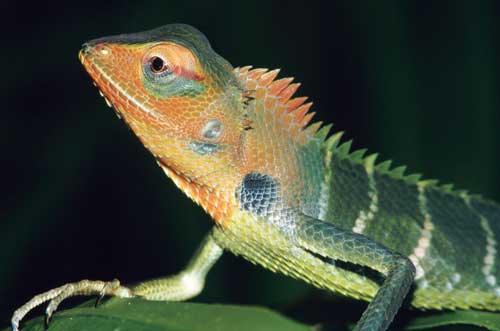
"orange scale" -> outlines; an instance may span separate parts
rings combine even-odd
[[[280,118],[286,113],[287,109],[286,105],[280,104],[279,103],[275,111],[276,117],[276,118]]]
[[[270,84],[276,77],[280,71],[280,69],[276,69],[263,74],[260,78],[259,83],[264,86],[266,86]]]
[[[273,109],[275,105],[277,100],[275,98],[271,97],[267,97],[264,102],[265,109],[266,108],[270,110]]]
[[[271,84],[269,86],[269,94],[272,95],[277,95],[286,87],[292,82],[294,78],[292,77],[285,77],[287,78],[282,78],[278,80],[276,80]]]
[[[246,84],[246,88],[249,90],[255,90],[257,86],[257,82],[252,80],[251,80]]]
[[[264,110],[265,109],[263,103],[261,102],[257,102],[255,105],[255,111],[258,113],[262,113]]]
[[[267,89],[263,87],[258,87],[255,92],[254,94],[254,98],[258,99],[262,99],[266,97]]]
[[[249,72],[248,77],[250,79],[254,80],[258,80],[262,74],[263,74],[268,71],[268,69],[262,68],[258,68]]]
[[[291,97],[297,90],[300,86],[302,84],[298,83],[293,83],[295,84],[291,84],[284,89],[279,95],[281,99],[281,102],[285,103],[285,102],[291,98]]]

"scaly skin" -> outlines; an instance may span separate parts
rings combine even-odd
[[[391,170],[388,163],[375,164],[376,155],[364,157],[364,151],[349,152],[349,142],[339,146],[340,133],[328,138],[329,126],[320,129],[321,123],[308,124],[312,118],[306,98],[291,98],[300,84],[292,84],[292,78],[275,79],[279,71],[245,67],[233,69],[229,63],[213,51],[204,36],[192,27],[176,24],[141,33],[102,38],[88,42],[80,53],[80,60],[106,99],[154,156],[160,166],[179,188],[208,212],[216,224],[184,271],[172,277],[146,282],[130,289],[113,282],[88,281],[66,285],[39,295],[15,312],[12,323],[15,330],[24,315],[36,305],[51,300],[48,318],[63,299],[72,295],[97,293],[121,297],[138,296],[152,300],[182,300],[195,296],[203,287],[205,275],[225,249],[272,270],[307,281],[315,286],[370,302],[355,330],[386,331],[412,284],[414,288],[411,304],[418,308],[450,308],[500,310],[500,287],[496,287],[496,278],[500,276],[500,268],[496,262],[496,237],[500,232],[500,208],[494,203],[426,181],[420,181],[418,176],[404,176],[401,167]]]

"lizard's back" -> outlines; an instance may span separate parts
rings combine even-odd
[[[500,235],[500,207],[496,204],[476,196],[471,196],[464,192],[453,191],[451,187],[439,186],[434,182],[419,181],[416,176],[404,177],[401,170],[390,170],[387,164],[373,167],[370,162],[348,154],[340,147],[324,146],[321,155],[329,155],[325,171],[330,173],[323,187],[328,190],[328,197],[322,207],[320,217],[341,227],[364,235],[410,258],[417,270],[413,306],[425,308],[476,308],[496,310],[500,309],[500,286],[496,284],[500,276],[500,267],[496,260],[497,250],[496,238]],[[332,153],[325,153],[330,149]]]

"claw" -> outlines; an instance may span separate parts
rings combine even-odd
[[[57,309],[57,306],[54,307],[53,304],[54,300],[51,300],[49,304],[46,309],[45,313],[45,317],[44,322],[45,330],[48,330],[50,322],[51,322],[54,311]]]
[[[101,291],[95,302],[95,303],[94,307],[97,308],[101,302],[104,297],[105,297],[105,292],[103,291],[105,290]]]
[[[45,330],[48,330],[52,315],[47,313],[45,316],[44,322],[44,326]]]
[[[11,321],[11,325],[12,331],[19,331],[19,323],[32,309],[46,302],[50,302],[45,312],[45,320],[44,318],[45,329],[47,330],[52,317],[61,302],[69,297],[77,295],[90,295],[99,294],[99,297],[96,302],[96,307],[105,295],[127,298],[134,296],[133,292],[128,288],[120,286],[120,282],[116,279],[109,282],[85,280],[73,283],[69,283],[51,290],[45,292],[35,296],[14,312]]]
[[[95,303],[95,308],[99,307],[98,306],[101,302],[104,297],[108,294],[108,292],[112,291],[112,292],[120,287],[120,283],[118,279],[113,279],[112,281],[108,282],[106,282],[99,293],[99,295]]]

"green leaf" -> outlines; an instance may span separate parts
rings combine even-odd
[[[473,325],[483,327],[493,331],[500,331],[500,314],[496,313],[470,310],[471,311],[458,311],[439,313],[415,318],[408,323],[406,327],[407,330],[425,330],[447,325],[458,324]]]
[[[96,309],[93,305],[94,301],[90,301],[78,307],[56,313],[50,325],[50,331],[118,331],[256,331],[313,331],[318,329],[294,321],[266,308],[247,306],[242,306],[177,302],[148,301],[140,299],[110,299]],[[454,311],[456,312],[431,313],[419,316],[412,319],[404,326],[404,330],[410,331],[421,330],[431,330],[445,326],[456,325],[472,325],[485,328],[492,331],[500,331],[500,314],[496,313],[477,311]],[[43,319],[39,317],[21,324],[22,331],[44,331]],[[455,330],[451,327],[445,330]]]
[[[50,331],[108,331],[112,330],[127,331],[253,331],[314,331],[313,327],[300,324],[268,309],[258,307],[192,303],[173,303],[135,299],[111,299],[97,308],[92,307],[88,304],[84,307],[79,307],[59,312],[55,314],[50,325]],[[24,331],[44,331],[43,319],[39,317],[25,323],[20,327]]]

